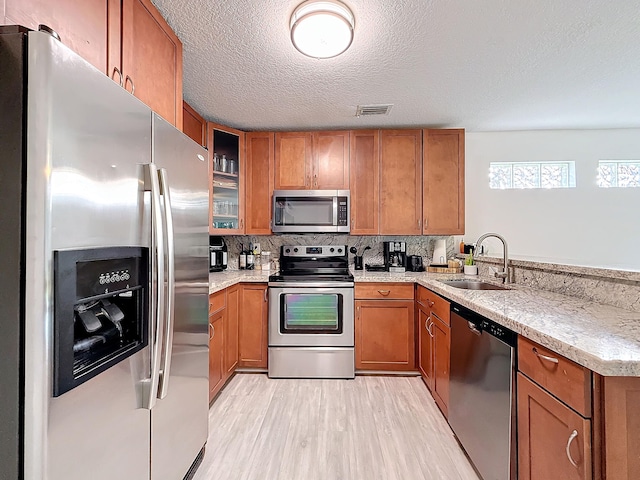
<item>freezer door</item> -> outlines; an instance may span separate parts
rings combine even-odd
[[[25,387],[24,478],[50,480],[77,480],[145,479],[149,477],[149,447],[150,411],[143,409],[139,387],[149,375],[148,347],[55,399],[52,394],[53,269],[52,252],[58,250],[116,246],[148,246],[148,229],[143,227],[148,208],[141,175],[141,165],[151,161],[151,111],[118,85],[50,36],[30,31],[28,38],[27,174],[25,296]]]
[[[151,415],[151,479],[156,480],[174,480],[183,478],[206,441],[208,430],[208,222],[207,151],[155,114],[153,114],[153,160],[158,169],[164,206],[165,231],[169,238],[165,239],[167,264],[165,283],[168,293],[173,289],[175,296],[168,295],[167,315],[163,322],[167,330],[164,337],[167,341],[163,353],[158,398]],[[169,261],[173,251],[173,266]]]

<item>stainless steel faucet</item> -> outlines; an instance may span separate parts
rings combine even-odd
[[[508,266],[508,249],[506,240],[500,235],[495,233],[486,233],[479,237],[476,243],[474,254],[480,251],[481,244],[486,238],[490,237],[494,237],[499,239],[503,243],[504,257],[503,259],[504,261],[503,271],[501,272],[496,271],[493,275],[497,278],[501,278],[503,281],[503,283],[510,283],[509,279]]]

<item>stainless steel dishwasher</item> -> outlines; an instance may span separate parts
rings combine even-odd
[[[515,479],[517,471],[517,457],[515,447],[515,349],[517,337],[514,332],[462,306],[451,303],[451,349],[449,423],[469,457],[484,480],[502,480]]]

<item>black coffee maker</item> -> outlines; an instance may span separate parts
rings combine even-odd
[[[228,258],[228,253],[227,246],[223,238],[219,236],[210,236],[210,250],[209,255],[210,259],[209,272],[220,272],[227,268]]]
[[[406,247],[406,242],[396,241],[385,241],[383,244],[384,263],[387,271],[397,273],[406,271],[407,262]]]

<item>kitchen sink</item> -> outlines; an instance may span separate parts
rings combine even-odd
[[[453,287],[462,289],[477,290],[508,290],[510,288],[499,285],[478,280],[473,280],[461,279],[459,280],[450,280],[448,281],[440,280],[440,282]]]

